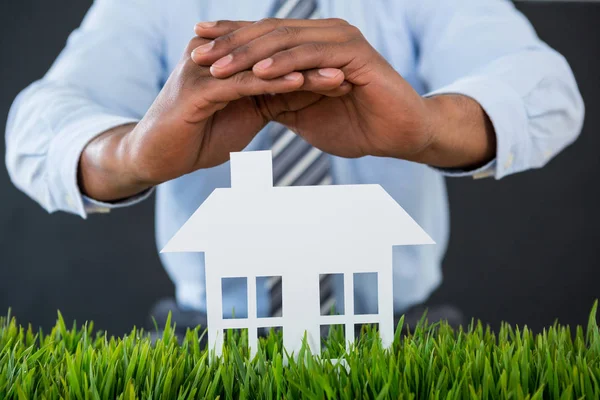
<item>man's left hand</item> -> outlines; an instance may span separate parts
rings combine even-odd
[[[268,118],[286,125],[319,149],[338,156],[354,158],[369,155],[393,157],[448,167],[471,165],[483,162],[493,154],[493,146],[475,141],[475,150],[471,142],[465,147],[464,139],[453,139],[447,130],[452,128],[449,119],[458,111],[470,111],[470,118],[479,118],[484,136],[489,136],[489,121],[477,103],[465,97],[459,100],[459,110],[451,106],[450,99],[463,96],[443,96],[423,99],[367,41],[358,28],[338,19],[310,20],[267,19],[258,22],[228,21],[198,24],[195,29],[196,35],[215,40],[192,51],[192,58],[198,65],[211,66],[211,74],[217,78],[227,78],[238,72],[251,69],[258,78],[274,79],[295,71],[304,72],[306,86],[299,89],[298,96],[311,96],[310,102],[303,99],[301,108],[279,102],[290,102],[290,96],[274,95],[271,101],[275,105],[267,108],[274,111]],[[330,76],[343,73],[342,87],[349,85],[351,90],[320,92],[311,91],[310,84],[322,76]]]

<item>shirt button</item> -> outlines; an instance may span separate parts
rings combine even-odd
[[[508,169],[512,166],[514,159],[514,155],[511,151],[508,156],[506,160],[504,165],[504,169]]]
[[[473,175],[473,179],[482,179],[491,177],[495,175],[495,171],[494,169],[490,169],[490,170],[483,171],[476,173]]]

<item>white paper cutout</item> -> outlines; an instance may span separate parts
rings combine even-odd
[[[392,265],[392,246],[431,244],[435,243],[380,185],[348,185],[273,187],[271,151],[231,153],[231,188],[217,188],[164,247],[162,252],[205,252],[208,331],[208,344],[219,356],[222,351],[224,330],[247,328],[251,355],[258,351],[257,330],[263,327],[283,327],[284,346],[289,353],[299,353],[305,331],[312,354],[320,354],[320,325],[344,324],[347,343],[354,342],[354,324],[377,323],[383,345],[389,348],[394,336]],[[248,317],[243,319],[223,319],[221,281],[225,277],[247,277]],[[282,275],[282,317],[257,318],[256,277]],[[344,315],[320,316],[319,274],[344,273]],[[354,272],[376,272],[378,276],[378,314],[354,315]]]

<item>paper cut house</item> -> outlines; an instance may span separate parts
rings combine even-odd
[[[257,329],[263,327],[283,327],[284,346],[290,354],[300,349],[305,332],[313,354],[320,354],[320,326],[344,324],[347,343],[354,341],[354,324],[377,323],[383,344],[388,347],[393,340],[392,246],[430,244],[435,243],[380,185],[347,185],[284,187],[273,187],[271,151],[231,153],[231,188],[217,188],[172,238],[162,252],[205,252],[208,330],[209,347],[221,354],[225,329],[247,328],[250,348],[253,355],[257,348]],[[248,318],[224,319],[222,305],[222,278],[242,277],[247,278]],[[258,318],[256,313],[257,297],[256,292],[257,278],[279,276],[282,280],[282,317]],[[377,272],[378,314],[354,315],[353,282],[355,273]],[[320,315],[319,279],[321,274],[344,274],[344,315]]]

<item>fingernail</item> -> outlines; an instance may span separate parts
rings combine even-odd
[[[196,53],[200,53],[201,54],[206,53],[213,49],[215,43],[216,42],[212,41],[208,43],[198,47],[192,52]]]
[[[297,81],[302,75],[301,73],[297,72],[293,72],[288,74],[283,77],[285,80],[292,81]]]
[[[258,69],[264,70],[270,67],[273,63],[273,59],[271,58],[267,58],[255,64],[255,67]]]
[[[212,64],[212,67],[220,68],[224,67],[229,64],[230,64],[233,58],[234,57],[230,54],[224,57],[223,57]]]
[[[337,76],[340,72],[338,69],[330,68],[324,68],[318,70],[319,75],[320,75],[327,78],[332,78]]]
[[[211,28],[215,26],[216,26],[217,22],[213,21],[208,21],[210,22],[201,22],[196,24],[196,27],[207,29],[205,28]]]

